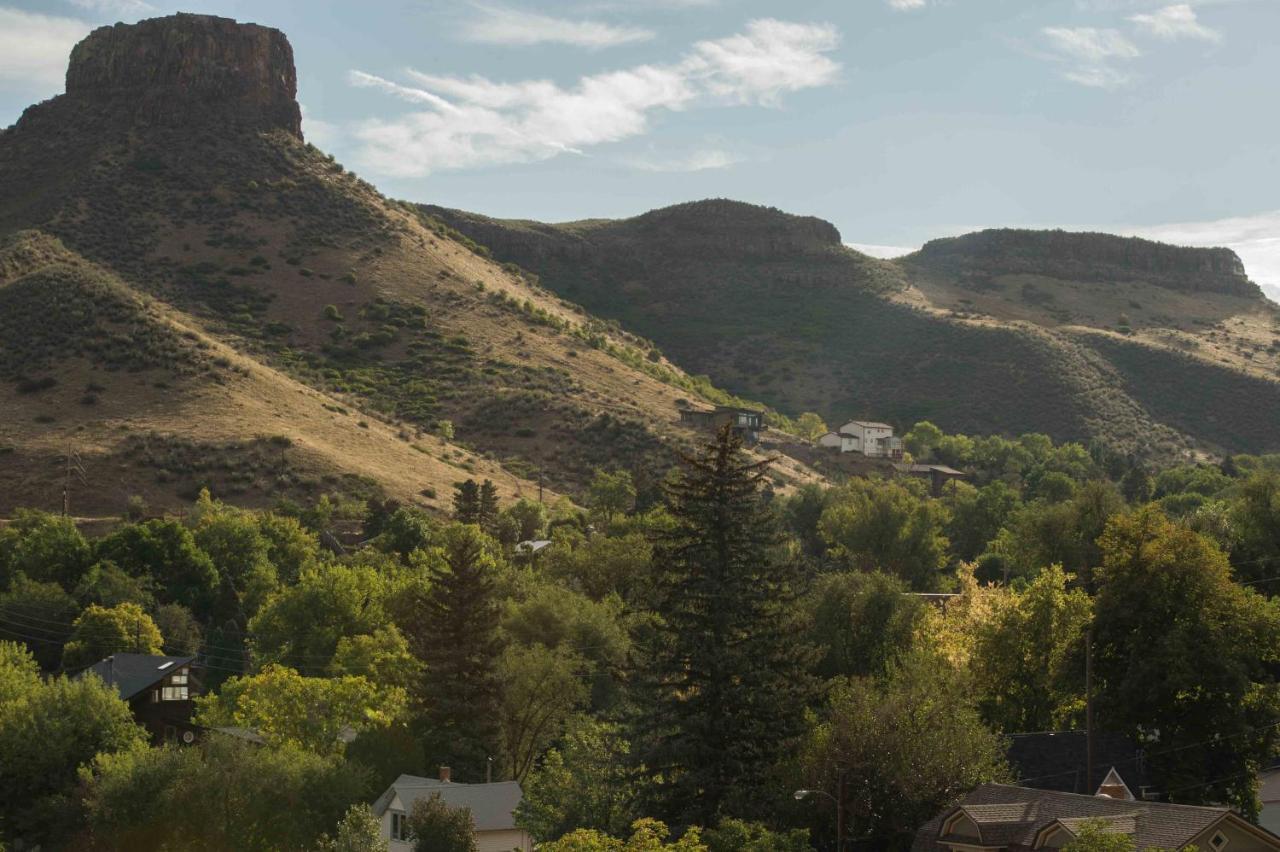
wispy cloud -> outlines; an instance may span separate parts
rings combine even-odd
[[[71,0],[72,4],[82,9],[101,14],[120,14],[125,15],[144,14],[157,11],[156,7],[142,0]]]
[[[902,11],[912,10],[924,7],[926,4],[926,0],[887,0],[888,5],[895,10]]]
[[[1143,33],[1164,40],[1194,39],[1215,42],[1221,41],[1221,33],[1206,26],[1199,21],[1195,11],[1190,4],[1184,3],[1167,6],[1151,13],[1142,13],[1133,15],[1129,18]]]
[[[1141,50],[1118,30],[1087,27],[1046,27],[1042,31],[1052,50],[1051,58],[1068,63],[1067,69],[1062,72],[1064,78],[1082,85],[1101,88],[1115,88],[1128,82],[1130,78],[1127,74],[1115,67],[1114,62],[1132,60],[1141,56]]]
[[[53,16],[0,6],[0,86],[25,90],[39,90],[43,93],[51,94],[62,89],[70,49],[90,31],[90,25],[77,19]]]
[[[388,120],[371,120],[355,128],[361,164],[375,172],[403,176],[425,176],[433,171],[535,161],[566,153],[581,153],[589,147],[634,137],[648,131],[654,113],[687,109],[696,104],[777,104],[784,94],[833,83],[841,67],[827,55],[838,43],[838,33],[830,25],[800,24],[764,19],[750,22],[743,33],[722,39],[697,42],[681,61],[667,65],[644,65],[582,77],[570,88],[544,79],[502,84],[478,75],[464,78],[407,71],[405,83],[360,71],[350,72],[353,85],[375,88],[422,109]]]
[[[747,157],[718,148],[709,148],[694,151],[676,156],[661,156],[649,155],[624,159],[625,164],[642,171],[669,173],[694,172],[723,169],[747,161]]]
[[[650,30],[636,27],[618,26],[590,20],[571,20],[507,7],[478,5],[474,8],[476,13],[463,29],[463,37],[470,41],[481,43],[524,46],[548,43],[564,44],[592,49],[598,49],[653,39],[654,33]]]

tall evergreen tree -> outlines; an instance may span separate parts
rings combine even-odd
[[[496,536],[499,516],[499,506],[496,485],[490,480],[486,478],[479,489],[478,518],[476,522],[487,535]]]
[[[500,560],[497,545],[475,525],[453,524],[442,530],[440,548],[432,551],[431,585],[419,608],[419,617],[406,629],[414,652],[426,664],[419,697],[422,712],[419,720],[427,766],[447,765],[453,768],[461,780],[473,781],[483,779],[488,756],[498,758],[500,686],[496,672],[502,646],[498,633],[499,605],[494,583]]]
[[[651,637],[648,658],[635,680],[637,758],[658,779],[653,806],[658,816],[682,824],[712,825],[722,816],[758,816],[780,800],[771,770],[802,733],[804,710],[814,692],[808,673],[816,655],[793,624],[796,565],[778,558],[779,531],[772,513],[762,502],[760,492],[770,462],[754,462],[743,453],[740,438],[727,427],[699,454],[685,459],[683,474],[668,485],[667,502],[675,523],[656,540],[653,563],[655,603],[662,621]]]
[[[453,518],[460,523],[479,525],[481,516],[481,507],[480,486],[473,478],[454,484],[455,493],[453,499]]]

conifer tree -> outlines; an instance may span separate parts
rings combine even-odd
[[[477,523],[486,534],[492,536],[496,534],[499,516],[499,506],[496,486],[491,480],[485,479],[479,489],[478,516]]]
[[[740,437],[726,427],[707,448],[685,460],[683,473],[668,485],[667,504],[675,523],[656,540],[653,561],[655,604],[662,621],[651,638],[648,659],[635,681],[637,757],[657,778],[653,806],[658,816],[682,825],[714,825],[723,815],[757,818],[780,800],[771,771],[802,732],[804,710],[814,691],[808,673],[816,655],[793,624],[796,564],[777,558],[776,547],[780,539],[774,516],[760,496],[770,461],[754,462],[743,453]]]
[[[481,513],[480,485],[473,479],[454,484],[455,493],[453,499],[453,519],[464,524],[475,524],[479,525]]]
[[[498,724],[501,693],[496,669],[503,646],[498,634],[499,606],[494,582],[500,559],[496,544],[473,525],[453,524],[442,530],[440,548],[432,552],[431,586],[421,602],[418,619],[407,630],[415,654],[426,664],[419,697],[422,713],[419,720],[428,768],[438,764],[451,766],[461,781],[483,780],[487,757],[498,758]]]

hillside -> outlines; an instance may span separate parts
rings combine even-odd
[[[1187,249],[1103,235],[998,230],[937,242],[899,261],[879,261],[845,247],[836,228],[823,220],[718,199],[679,205],[628,219],[551,224],[498,220],[456,210],[423,208],[509,261],[535,272],[544,286],[655,341],[670,358],[732,391],[763,400],[789,414],[812,409],[832,421],[868,415],[904,426],[927,418],[952,431],[995,433],[1045,432],[1057,439],[1097,439],[1127,454],[1168,456],[1193,451],[1255,451],[1280,448],[1280,317],[1228,249]]]
[[[539,476],[547,488],[576,494],[596,466],[624,466],[653,481],[697,435],[679,426],[679,408],[727,397],[650,352],[651,347],[489,260],[477,246],[411,206],[392,202],[302,139],[291,48],[279,31],[208,16],[179,15],[92,32],[72,53],[65,94],[30,108],[0,136],[0,237],[5,239],[1,296],[5,306],[1,401],[18,416],[6,419],[0,473],[1,512],[16,504],[47,506],[60,486],[67,447],[96,456],[102,512],[123,505],[122,494],[144,494],[164,506],[207,479],[230,496],[263,501],[297,489],[273,473],[274,447],[289,440],[297,477],[312,490],[380,491],[440,508],[447,503],[450,483],[471,475],[492,476],[509,493],[537,494]],[[225,456],[226,472],[201,471],[198,464]],[[779,472],[784,481],[811,476],[794,465]]]

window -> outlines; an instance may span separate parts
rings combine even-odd
[[[405,840],[409,839],[407,835],[407,822],[405,813],[392,812],[391,817],[391,839],[398,840]]]
[[[162,688],[161,693],[161,699],[167,701],[188,700],[188,686],[167,686]]]
[[[152,691],[151,696],[151,702],[157,702],[161,700],[161,693],[158,689]]]
[[[1217,831],[1212,837],[1209,842],[1210,847],[1217,852],[1226,848],[1230,840],[1221,831]]]
[[[174,674],[170,679],[170,683],[174,685],[184,685],[188,683],[188,679],[187,670],[184,669],[179,672]]]

